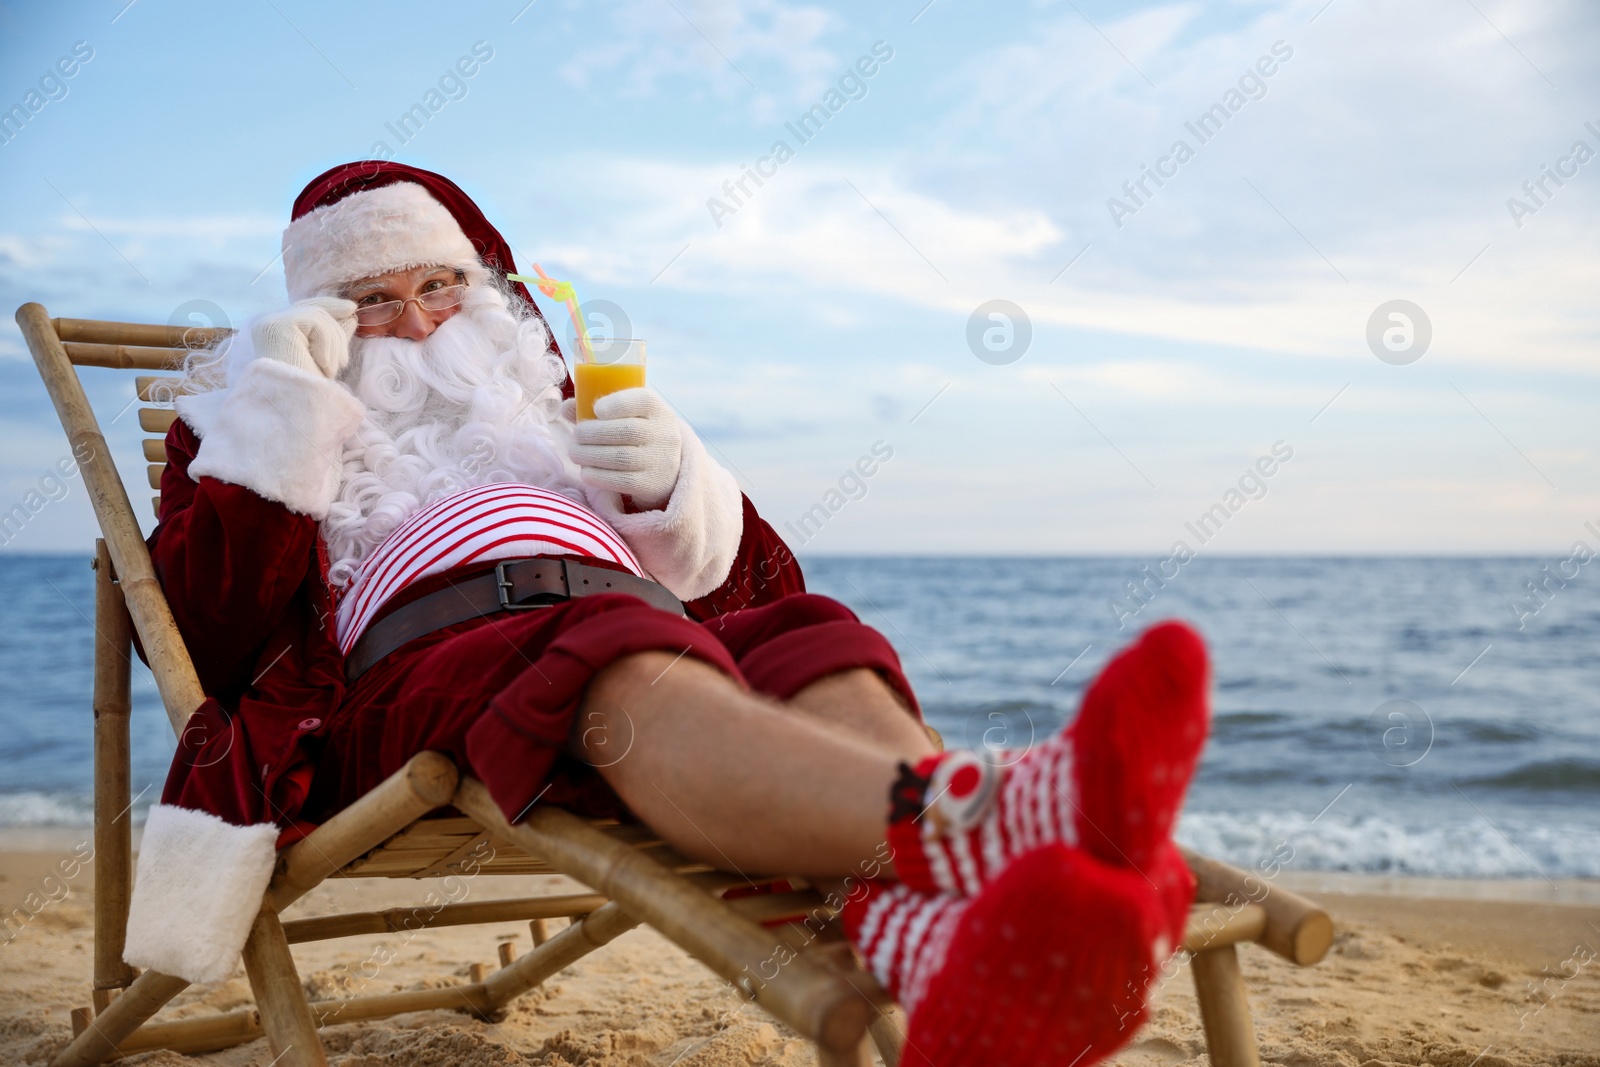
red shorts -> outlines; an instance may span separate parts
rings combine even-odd
[[[605,594],[459,624],[418,639],[366,672],[348,693],[318,762],[305,815],[319,821],[367,792],[420,751],[435,750],[452,757],[465,773],[482,780],[509,820],[516,822],[536,798],[594,815],[620,815],[622,806],[593,769],[566,755],[565,748],[589,680],[618,658],[645,650],[689,655],[720,670],[748,690],[785,700],[824,675],[856,667],[874,669],[921,715],[891,644],[841,603],[816,594],[794,594],[770,604],[697,622],[653,608],[631,595]]]

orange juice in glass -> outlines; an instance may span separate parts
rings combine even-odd
[[[593,358],[581,358],[585,354],[583,345],[578,345],[580,357],[575,367],[576,417],[581,420],[594,418],[594,401],[614,392],[629,388],[642,387],[646,384],[645,362],[646,344],[644,340],[633,338],[593,339],[587,346]]]

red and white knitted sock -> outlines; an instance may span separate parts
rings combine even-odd
[[[906,1010],[909,1021],[902,1064],[944,1067],[1067,1064],[1086,1067],[1126,1044],[1145,1018],[1147,989],[1163,960],[1164,909],[1155,889],[1137,871],[1102,862],[1080,850],[1055,844],[1019,857],[973,898],[918,891],[903,883],[875,882],[868,896],[844,907],[844,929],[871,971]]]
[[[1193,902],[1197,886],[1195,878],[1175,843],[1168,841],[1156,850],[1154,858],[1141,872],[1154,887],[1161,902],[1165,921],[1162,944],[1158,945],[1158,955],[1162,961],[1181,948],[1184,942],[1190,907]]]
[[[898,877],[915,888],[972,897],[1016,857],[1050,843],[1076,844],[1105,862],[1144,870],[1167,841],[1208,731],[1208,661],[1199,635],[1180,622],[1155,625],[1109,663],[1087,690],[1079,715],[1070,726],[1027,752],[1010,767],[998,766],[974,752],[957,750],[932,756],[904,771],[892,794],[889,838]]]

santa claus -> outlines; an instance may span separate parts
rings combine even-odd
[[[1091,1062],[1125,1043],[1143,1017],[1147,983],[1181,936],[1193,884],[1169,836],[1207,730],[1207,658],[1197,636],[1177,623],[1154,627],[1104,669],[1070,728],[1012,759],[935,748],[891,644],[834,600],[805,593],[799,564],[693,432],[651,388],[624,389],[598,401],[593,419],[574,421],[566,365],[535,304],[516,283],[510,248],[460,188],[441,176],[398,164],[363,161],[323,173],[298,198],[282,245],[290,308],[258,318],[225,349],[193,357],[170,436],[152,559],[205,689],[144,832],[127,940],[127,961],[203,983],[232,974],[276,852],[425,750],[441,750],[482,781],[513,823],[535,803],[635,816],[683,852],[725,867],[838,879],[848,937],[910,1015],[910,1046],[938,1064]]]

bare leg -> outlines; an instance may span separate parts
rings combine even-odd
[[[900,697],[875,671],[863,667],[823,676],[804,688],[781,708],[807,715],[836,732],[842,731],[870,740],[893,752],[898,760],[913,764],[937,751],[925,728]],[[829,900],[843,900],[856,894],[848,877],[814,877],[815,886]],[[872,876],[892,872],[892,864],[881,867],[858,860],[852,874]],[[879,802],[887,812],[887,797]]]
[[[791,873],[819,877],[847,875],[880,854],[885,839],[887,800],[902,754],[898,750],[846,732],[812,717],[785,713],[779,704],[746,692],[713,667],[663,652],[633,654],[608,666],[591,681],[574,730],[571,746],[580,757],[595,765],[631,810],[680,851],[707,862],[751,873]],[[818,690],[812,698],[846,696],[859,679]]]
[[[872,669],[856,668],[824,676],[802,689],[783,707],[804,712],[835,729],[846,731],[895,752],[900,759],[913,763],[937,751],[924,727],[896,693]]]

